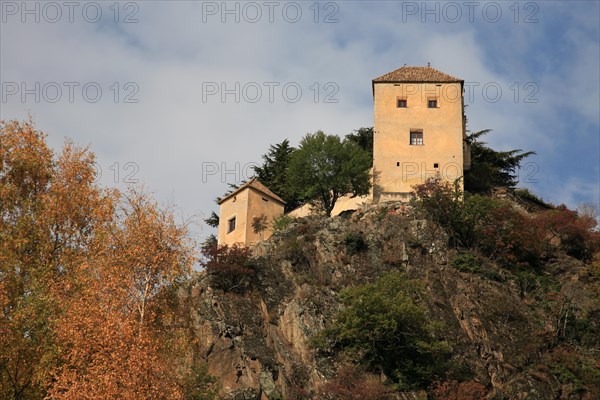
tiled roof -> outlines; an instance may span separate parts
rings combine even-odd
[[[388,73],[377,78],[373,79],[373,83],[382,82],[463,82],[463,80],[457,78],[444,73],[430,66],[422,67],[408,66],[404,66],[396,70]]]
[[[250,187],[275,200],[285,205],[285,201],[278,196],[269,189],[255,178],[254,178],[244,184],[234,191],[228,194],[224,197],[218,202],[219,205],[228,199],[235,195],[239,193],[243,190]]]

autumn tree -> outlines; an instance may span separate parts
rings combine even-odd
[[[93,167],[94,156],[84,148],[78,148],[68,141],[57,159],[46,143],[44,134],[36,130],[31,122],[3,121],[0,126],[0,276],[3,304],[0,314],[0,325],[3,331],[0,337],[0,386],[2,398],[27,399],[42,398],[51,379],[50,371],[55,363],[59,348],[54,335],[54,317],[62,312],[64,308],[56,294],[62,286],[73,284],[73,269],[93,252],[93,243],[97,230],[110,223],[113,206],[113,193],[101,190],[94,185],[95,171]]]
[[[600,224],[599,216],[600,218],[600,203],[586,202],[578,205],[577,210],[578,214],[583,218],[588,218],[597,230]]]
[[[545,230],[550,238],[550,242],[558,241],[560,248],[570,255],[577,258],[587,260],[592,259],[594,253],[600,249],[600,233],[594,231],[596,224],[596,219],[589,215],[584,214],[580,215],[578,212],[570,210],[564,205],[560,205],[553,209],[545,211],[537,216],[536,219],[541,228]]]
[[[288,183],[298,189],[302,198],[320,206],[324,213],[329,217],[339,197],[346,195],[367,195],[371,186],[369,171],[372,162],[367,152],[362,149],[353,141],[347,139],[343,140],[334,135],[327,135],[320,131],[313,134],[308,134],[302,139],[299,149],[292,154],[288,170]]]
[[[181,364],[179,356],[187,350],[177,323],[169,317],[170,309],[160,296],[186,278],[194,259],[193,251],[184,227],[174,223],[172,213],[162,210],[147,196],[135,191],[122,195],[114,190],[101,189],[95,182],[94,155],[86,148],[80,148],[67,141],[58,156],[47,146],[44,135],[29,122],[8,121],[0,124],[0,399],[81,398],[184,398],[191,371],[191,365]]]
[[[42,205],[37,198],[38,194],[46,194],[51,176],[53,152],[45,145],[43,135],[35,131],[30,124],[8,123],[2,122],[0,126],[0,304],[0,365],[1,397],[6,399],[33,398],[42,396],[44,382],[37,378],[41,371],[41,355],[53,344],[44,337],[43,332],[49,329],[47,319],[38,312],[47,308],[41,291],[46,292],[40,278],[51,268],[45,268],[38,257],[49,244],[37,222],[37,216]]]
[[[176,350],[177,344],[171,337],[170,327],[159,323],[157,316],[159,295],[161,291],[186,277],[193,262],[193,250],[187,238],[185,228],[174,223],[172,214],[161,209],[145,195],[131,191],[116,211],[116,220],[102,235],[102,241],[96,243],[98,255],[75,270],[76,288],[67,287],[63,295],[67,310],[57,319],[57,334],[64,347],[62,365],[57,369],[53,386],[50,393],[53,398],[66,399],[86,397],[156,399],[165,398],[182,398],[182,393],[176,371],[177,363],[168,356]]]

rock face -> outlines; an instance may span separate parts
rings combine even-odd
[[[581,398],[554,375],[545,362],[544,354],[553,346],[561,315],[555,313],[560,306],[545,302],[543,295],[546,291],[539,282],[527,287],[514,276],[490,263],[486,267],[492,274],[461,272],[449,263],[455,251],[448,249],[447,240],[441,229],[427,222],[410,217],[401,204],[381,207],[372,206],[348,216],[327,219],[314,217],[298,220],[254,249],[258,271],[250,288],[241,293],[227,293],[210,287],[210,278],[201,272],[189,287],[180,290],[180,300],[192,322],[192,328],[210,373],[220,379],[222,398],[264,400],[313,398],[316,389],[336,374],[337,361],[331,356],[320,354],[309,346],[310,339],[330,322],[341,306],[337,295],[344,287],[371,282],[386,271],[403,270],[425,282],[427,304],[431,317],[444,324],[445,334],[453,347],[453,361],[463,366],[472,379],[482,383],[495,398],[528,399]],[[571,304],[588,295],[584,281],[585,267],[580,261],[564,257],[547,262],[547,279],[555,292]]]

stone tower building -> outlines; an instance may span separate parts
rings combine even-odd
[[[270,237],[272,233],[272,221],[284,213],[284,201],[256,179],[252,179],[224,197],[219,202],[220,210],[218,232],[218,245],[226,244],[230,245],[236,243],[253,244]],[[266,217],[265,228],[262,232],[255,232],[252,225],[254,217]]]
[[[430,67],[411,67],[405,66],[372,80],[374,103],[373,187],[371,195],[355,197],[348,195],[339,199],[332,213],[336,215],[346,210],[357,209],[364,203],[409,200],[414,185],[422,183],[428,178],[437,176],[451,182],[463,176],[464,170],[470,168],[470,152],[464,143],[466,118],[464,114],[463,81]],[[218,244],[231,244],[235,243],[252,244],[271,236],[273,219],[284,213],[284,201],[254,178],[235,191],[229,194],[220,201],[220,221],[218,231]],[[252,225],[253,218],[267,216],[267,229],[260,233],[254,232]],[[303,217],[313,212],[309,205],[305,205],[289,213],[295,217]]]
[[[465,125],[463,90],[464,81],[441,72],[431,67],[413,67],[405,66],[377,78],[372,81],[374,101],[374,176],[373,201],[377,203],[381,201],[402,201],[408,199],[413,186],[423,182],[430,177],[437,176],[452,182],[463,175],[464,169],[468,169],[470,161],[470,154],[464,145]]]

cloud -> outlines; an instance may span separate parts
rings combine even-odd
[[[563,204],[572,205],[571,208],[574,209],[578,206],[586,202],[590,202],[600,206],[600,189],[598,184],[599,182],[588,181],[579,177],[571,177],[559,185],[555,186],[556,191],[553,197],[554,202],[557,204]]]
[[[487,141],[499,149],[520,148],[539,152],[535,160],[549,180],[554,174],[569,182],[569,196],[555,191],[562,183],[538,185],[544,198],[554,202],[566,201],[571,206],[597,195],[598,172],[598,95],[599,91],[598,20],[582,4],[538,2],[537,24],[515,23],[508,3],[502,3],[504,17],[497,23],[488,23],[477,10],[472,23],[465,18],[451,24],[442,14],[439,22],[421,22],[423,9],[412,15],[407,7],[422,2],[319,2],[317,16],[313,3],[297,3],[303,16],[293,24],[292,3],[279,2],[270,22],[265,6],[258,22],[247,22],[255,16],[245,3],[228,2],[226,7],[239,8],[240,23],[235,23],[235,13],[222,15],[224,2],[121,2],[117,24],[109,3],[101,3],[103,18],[92,24],[76,13],[73,24],[64,18],[56,23],[21,22],[19,15],[1,15],[7,19],[0,28],[0,81],[33,84],[79,82],[73,103],[64,99],[52,104],[43,98],[37,104],[29,94],[25,103],[17,94],[0,103],[0,118],[24,118],[31,113],[54,147],[60,147],[66,135],[81,144],[91,144],[98,157],[103,183],[124,186],[123,177],[137,168],[133,177],[145,183],[161,200],[175,202],[186,216],[217,210],[212,200],[227,189],[226,181],[238,181],[245,178],[242,167],[258,161],[269,145],[289,138],[295,144],[305,133],[320,130],[341,135],[373,123],[371,79],[405,64],[424,65],[430,61],[434,67],[471,82],[474,96],[466,108],[471,130],[494,128]],[[81,88],[87,83],[97,83],[102,89],[102,98],[96,104],[86,100]],[[493,103],[482,89],[491,84],[502,88],[502,98]],[[590,163],[570,175],[562,166],[575,158]],[[568,149],[576,125],[578,142],[590,144]],[[203,170],[216,164],[220,171],[203,177]],[[219,91],[212,96],[205,91],[214,83]],[[127,15],[139,20],[136,24],[122,22]],[[291,101],[296,88],[303,92],[297,101]],[[208,6],[219,6],[218,14],[209,13]],[[259,100],[254,102],[257,87],[263,91]],[[524,102],[527,95],[539,102]],[[223,89],[231,91],[222,98]],[[138,8],[125,8],[130,3]]]

